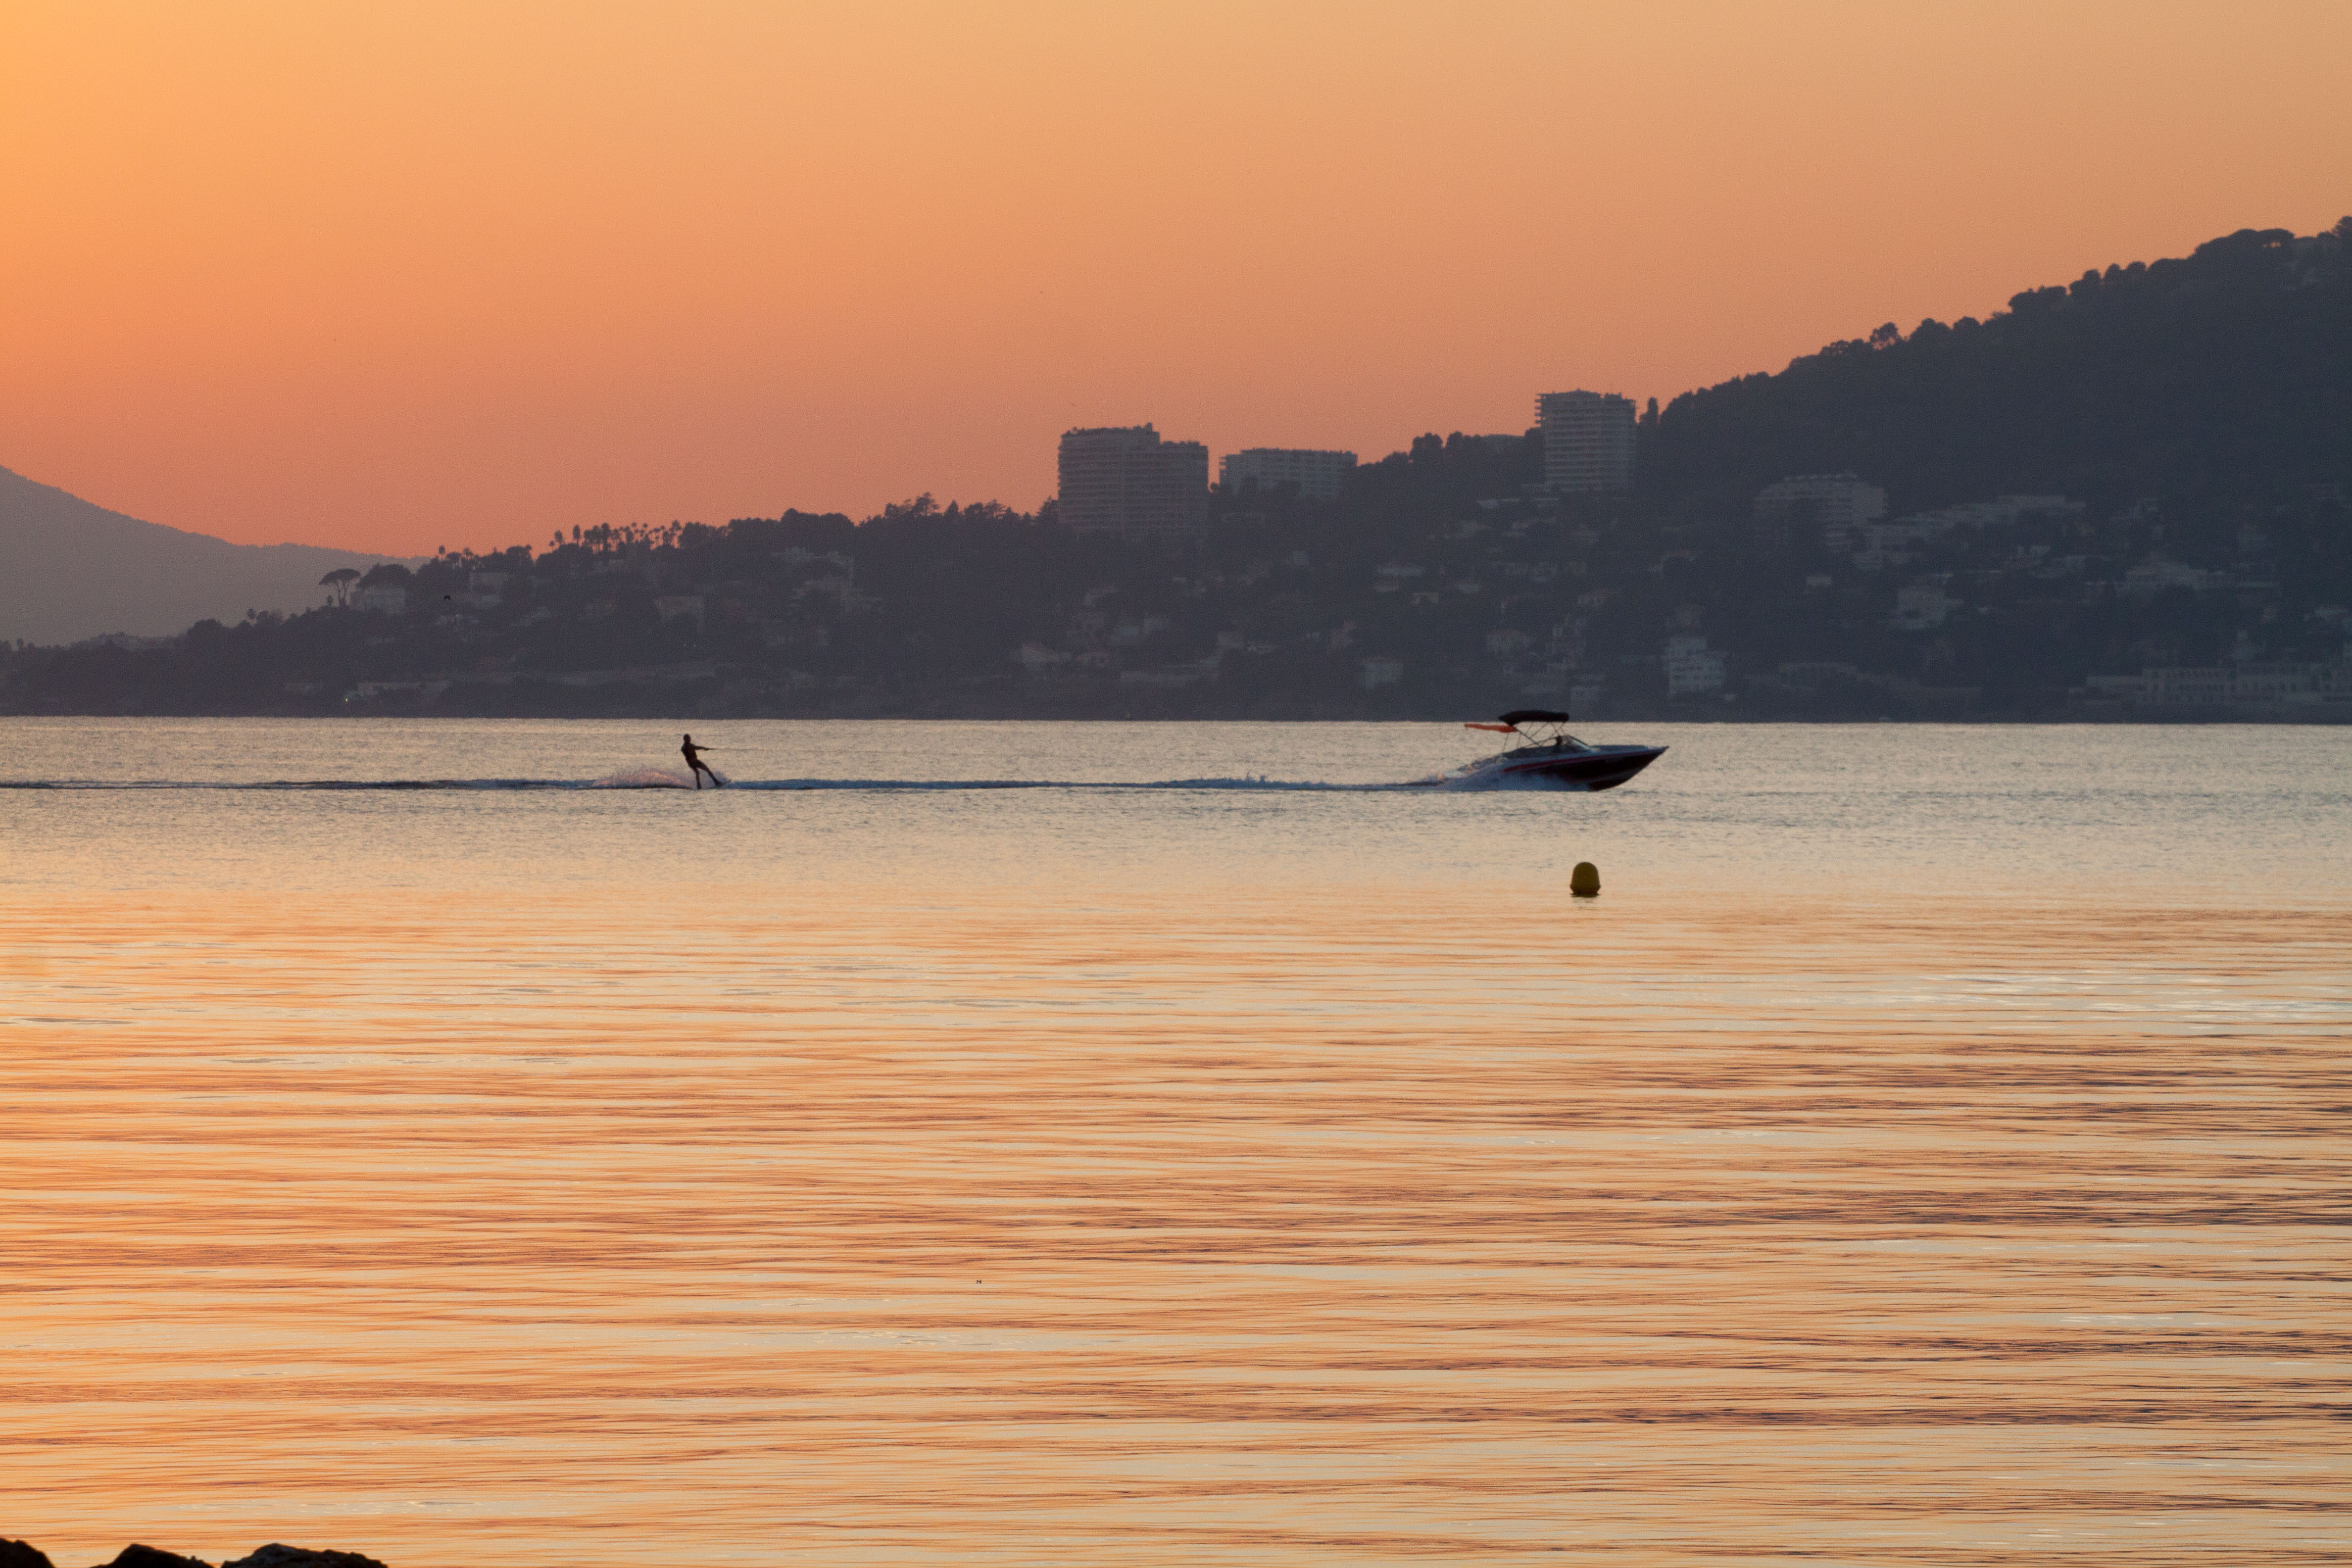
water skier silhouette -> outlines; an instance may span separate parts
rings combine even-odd
[[[713,771],[700,761],[700,754],[710,748],[699,747],[693,742],[690,732],[682,736],[681,752],[690,767],[695,788],[699,791],[702,786],[701,779],[704,774],[709,774],[714,788],[722,786],[723,783]]]

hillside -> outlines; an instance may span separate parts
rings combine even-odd
[[[321,603],[320,576],[341,567],[367,568],[386,558],[301,545],[247,546],[136,520],[0,468],[0,642],[68,643],[112,632],[145,637],[178,634],[200,619],[239,620],[248,609],[296,612]]]
[[[1781,476],[1853,470],[1885,487],[1897,513],[2007,492],[2064,494],[2103,510],[2160,497],[2177,510],[2263,502],[2352,475],[2352,217],[2320,236],[2248,230],[2200,245],[2191,256],[2090,270],[2071,284],[2024,290],[1990,321],[1924,321],[1906,334],[1888,322],[1865,338],[1836,342],[1774,374],[1755,374],[1676,397],[1642,432],[1644,488],[1688,510],[1742,510],[1756,489]]]
[[[1213,494],[1206,537],[1179,552],[1072,536],[1052,515],[909,502],[859,522],[835,513],[586,531],[555,546],[377,568],[348,605],[319,606],[314,559],[289,584],[306,614],[238,618],[249,596],[167,647],[0,653],[0,712],[1375,717],[1465,717],[1532,702],[1604,721],[1660,717],[2352,719],[2352,224],[2319,237],[2243,232],[2170,259],[2025,293],[1990,320],[1883,330],[1763,374],[1684,395],[1642,423],[1640,488],[1623,496],[1547,496],[1538,438],[1430,435],[1354,471],[1331,502],[1279,493]],[[1848,470],[1889,492],[1885,521],[1834,530],[1811,512],[1759,521],[1755,492],[1781,477]]]

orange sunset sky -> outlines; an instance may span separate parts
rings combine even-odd
[[[1536,392],[1580,385],[1662,398],[1895,322],[1990,312],[2014,292],[2252,226],[2315,231],[2352,210],[2352,3],[1903,4],[109,4],[102,0],[0,0],[0,465],[148,520],[257,543],[288,540],[399,552],[543,542],[558,527],[838,509],[860,514],[918,492],[1032,508],[1053,490],[1055,438],[1068,426],[1144,422],[1223,452],[1248,445],[1338,446],[1374,458],[1424,431],[1524,429]]]

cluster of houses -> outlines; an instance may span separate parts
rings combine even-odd
[[[1984,534],[2035,524],[2043,534],[2070,534],[2085,507],[2061,495],[2007,495],[1887,520],[1885,490],[1851,473],[1787,478],[1758,492],[1752,510],[1757,525],[1787,535],[1790,528],[1817,527],[1822,544],[1864,574],[1903,571],[1938,542],[1964,530]],[[2271,661],[2251,633],[2241,630],[2226,665],[2147,668],[2136,675],[2091,676],[2072,693],[2071,708],[2084,716],[2292,718],[2352,718],[2352,637],[2336,660]],[[2226,593],[2250,611],[2275,603],[2282,589],[2260,528],[2240,529],[2237,563],[2226,569],[2200,568],[2156,552],[2117,573],[2107,557],[2056,552],[2050,543],[2019,543],[1989,575],[2023,574],[2043,589],[2089,605],[2112,598],[2143,603],[2177,589],[2200,596]],[[1930,632],[1942,626],[1967,601],[1954,594],[1953,573],[1918,574],[1896,587],[1888,626],[1899,632]],[[1782,666],[1780,679],[1792,684],[1831,673],[1864,679],[1849,666]],[[2314,617],[2336,633],[2352,631],[2345,606],[2322,606]],[[1809,578],[1809,587],[1827,589],[1832,579],[1824,574]]]
[[[2224,568],[2200,567],[2154,552],[2133,563],[2070,549],[2096,536],[2082,525],[2084,504],[2053,494],[2011,494],[1889,518],[1885,489],[1852,473],[1787,477],[1754,495],[1752,525],[1780,545],[1819,546],[1826,558],[1803,584],[1850,623],[1861,596],[1886,595],[1861,624],[1897,634],[1937,634],[1995,604],[2154,600],[2161,595],[2226,595],[2267,622],[2281,595],[2275,566],[2260,529],[2242,529],[2236,559]],[[1496,625],[1483,632],[1484,654],[1524,696],[1590,710],[1602,700],[1604,681],[1589,658],[1589,621],[1622,590],[1580,581],[1588,567],[1569,550],[1555,559],[1491,559],[1453,569],[1393,559],[1374,566],[1369,592],[1400,606],[1508,605],[1524,592],[1560,605],[1549,627]],[[2225,663],[2089,677],[2073,693],[2073,708],[2085,716],[2352,718],[2352,642],[2332,661],[2281,660],[2243,630]],[[1232,630],[1202,658],[1152,664],[1149,652],[1169,629],[1167,616],[1121,612],[1109,584],[1087,595],[1056,647],[1024,642],[1011,658],[1028,676],[1114,678],[1124,687],[1180,687],[1215,679],[1234,658],[1276,653],[1276,645]],[[601,561],[588,575],[636,571],[656,577],[652,609],[662,622],[755,621],[777,647],[793,636],[781,600],[854,612],[877,603],[859,592],[854,557],[792,548],[776,558],[792,570],[784,584],[677,584],[645,563]],[[1676,702],[1729,700],[1732,658],[1705,637],[1696,606],[1685,605],[1641,663],[1656,668],[1664,698]],[[330,583],[351,608],[390,615],[430,612],[453,624],[509,601],[511,573],[485,565],[434,605],[415,605],[415,586],[390,579]],[[1147,427],[1073,433],[1066,443],[1063,505],[1069,510],[1089,482],[1108,494],[1146,472],[1138,455],[1170,447]],[[1265,448],[1233,455],[1227,484],[1286,484],[1319,494],[1336,493],[1353,456]],[[1833,684],[1885,686],[1922,707],[1937,693],[1844,662],[1817,661],[1742,671],[1743,681],[1796,697]],[[1518,500],[1478,503],[1503,515],[1448,523],[1444,539],[1460,542],[1495,527],[1515,539],[1566,489],[1621,488],[1631,476],[1614,465],[1597,481],[1579,473]],[[1571,421],[1605,412],[1604,435],[1623,422],[1622,400],[1584,395],[1542,411],[1563,452],[1589,431]],[[1371,648],[1355,649],[1359,683],[1368,691],[1404,682],[1406,660]],[[1333,652],[1350,651],[1356,622],[1299,636]],[[590,621],[613,616],[615,599],[590,585],[574,608]],[[2317,610],[2323,636],[2352,633],[2343,606]],[[1186,509],[1205,454],[1183,451]],[[1566,542],[1591,546],[1600,537],[1580,524]],[[2285,642],[2307,649],[2313,639],[2299,626]],[[557,613],[541,601],[521,625]],[[1255,563],[1243,585],[1282,563]],[[1123,490],[1129,511],[1141,505],[1137,486]],[[1669,549],[1656,570],[1695,552]],[[2109,522],[2148,522],[2135,511]]]

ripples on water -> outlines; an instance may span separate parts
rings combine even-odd
[[[3,1528],[83,1563],[137,1537],[215,1558],[274,1537],[364,1549],[402,1567],[647,1563],[1354,1563],[1566,1555],[1642,1563],[2290,1563],[2347,1561],[2344,1040],[2352,1017],[2352,738],[2322,731],[1647,727],[1675,749],[1633,786],[1601,797],[1231,790],[443,791],[0,790],[0,1161]],[[745,779],[1391,782],[1470,754],[1434,726],[728,725]],[[5,724],[16,784],[600,778],[660,764],[675,740],[646,724],[55,723]],[[1559,896],[1577,858],[1602,866],[1601,900]]]

